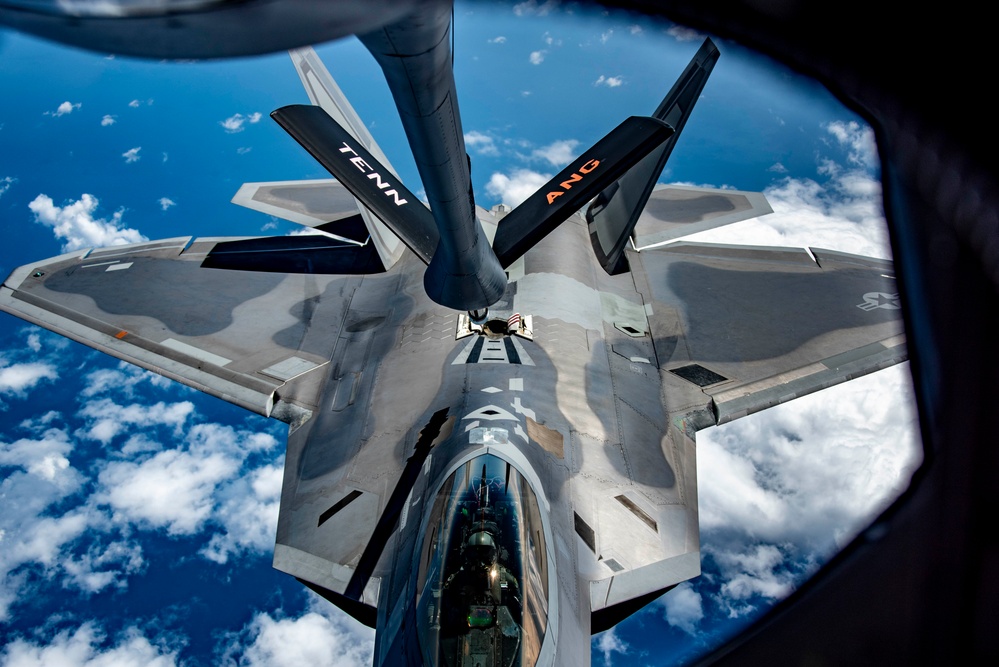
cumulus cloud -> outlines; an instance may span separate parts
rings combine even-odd
[[[557,9],[560,3],[556,0],[545,0],[545,2],[539,2],[536,0],[528,0],[514,5],[513,11],[516,16],[546,16],[553,11]]]
[[[472,149],[479,155],[496,156],[499,152],[493,137],[478,131],[472,131],[464,134],[464,139],[466,146]]]
[[[125,406],[117,404],[110,398],[102,398],[86,403],[78,414],[87,420],[88,427],[81,432],[86,437],[107,444],[115,437],[130,427],[148,428],[158,426],[165,426],[171,428],[178,433],[195,410],[193,404],[187,401],[175,403],[158,402],[152,405],[144,405],[136,403]]]
[[[8,620],[12,606],[23,588],[29,584],[24,566],[34,564],[44,572],[56,573],[63,561],[59,556],[66,545],[80,537],[88,527],[89,520],[86,513],[73,508],[60,515],[51,511],[52,507],[80,490],[85,478],[70,465],[69,456],[74,446],[65,431],[51,428],[36,436],[0,443],[0,478],[0,497],[5,499],[4,510],[0,515],[0,538],[4,547],[0,550],[0,622]]]
[[[190,425],[194,407],[188,402],[151,402],[151,393],[175,384],[152,374],[121,363],[117,368],[100,368],[71,378],[84,404],[68,416],[52,410],[24,420],[17,426],[26,436],[0,441],[0,497],[5,501],[0,523],[0,623],[10,619],[19,603],[54,587],[62,598],[71,590],[84,597],[104,590],[125,588],[133,576],[149,567],[137,534],[142,530],[161,530],[171,535],[194,535],[203,547],[201,557],[223,564],[234,554],[258,553],[272,548],[283,467],[277,440],[268,433],[242,431],[215,424]],[[26,330],[24,354],[51,365],[55,376],[61,372],[57,363],[68,358],[48,351],[49,343],[35,330]],[[12,351],[1,360],[10,369],[22,363]],[[142,395],[145,400],[118,405],[116,397]],[[96,443],[111,443],[116,438],[125,442],[107,449]],[[28,380],[7,383],[28,391]],[[86,468],[76,469],[73,460],[86,460]],[[167,450],[160,440],[175,446]]]
[[[246,667],[314,665],[318,667],[367,667],[373,662],[374,632],[324,604],[315,606],[298,618],[290,618],[278,613],[258,612],[253,619],[240,633],[230,636],[222,657],[222,664]]]
[[[501,35],[494,38],[488,39],[487,42],[491,44],[502,44],[506,42],[507,38]]]
[[[689,236],[686,240],[701,242],[828,248],[856,254],[885,258],[892,257],[880,199],[881,185],[877,178],[861,170],[845,170],[830,160],[831,167],[825,169],[828,180],[823,183],[807,178],[783,178],[763,191],[775,212],[763,217]]]
[[[137,99],[133,99],[133,100],[129,102],[128,106],[132,108],[138,108],[141,104],[141,102]]]
[[[540,65],[544,60],[547,50],[538,50],[530,53],[529,58],[530,63],[534,65]]]
[[[577,157],[575,148],[580,144],[577,140],[569,139],[571,140],[558,140],[546,146],[541,147],[532,151],[531,156],[532,159],[544,161],[556,167],[563,167]]]
[[[43,380],[55,380],[58,376],[56,369],[53,365],[43,362],[30,362],[8,365],[0,358],[0,394],[7,395],[14,395],[22,397],[31,389]]]
[[[605,32],[601,34],[600,39],[601,44],[607,43],[613,34],[613,29],[610,29]]]
[[[11,667],[45,667],[56,665],[63,667],[100,667],[114,665],[120,667],[172,667],[178,664],[176,649],[155,645],[137,628],[130,627],[115,638],[114,644],[107,646],[107,637],[96,622],[87,622],[77,628],[62,630],[45,643],[17,637],[8,642],[0,655],[0,664]]]
[[[697,433],[700,518],[704,551],[714,560],[724,581],[717,603],[732,616],[751,611],[760,599],[772,600],[784,597],[821,562],[848,541],[906,487],[921,458],[908,367],[904,364],[853,380],[735,422]]]
[[[159,205],[160,205],[162,210],[165,211],[172,207],[176,205],[176,202],[171,199],[166,197],[163,197],[158,200]]]
[[[679,585],[659,600],[663,607],[665,620],[671,625],[680,629],[693,636],[697,631],[697,624],[704,618],[704,614],[701,595],[693,589],[690,583],[686,582]]]
[[[283,475],[283,463],[260,467],[248,475],[238,478],[217,493],[219,504],[214,516],[215,521],[221,525],[222,531],[215,534],[200,553],[208,559],[221,564],[227,563],[230,557],[248,551],[265,552],[272,549],[276,532]]]
[[[248,482],[238,477],[246,459],[253,453],[272,449],[278,443],[268,433],[251,433],[216,424],[197,424],[188,430],[181,445],[174,449],[160,451],[141,461],[113,461],[99,473],[99,488],[94,497],[98,504],[110,506],[115,521],[139,524],[142,528],[165,529],[170,535],[192,535],[202,530],[210,519],[221,519],[222,526],[237,524],[238,518],[216,515],[220,507],[225,507],[227,502],[236,504],[258,502],[266,506],[272,500],[273,480],[269,469],[251,475]],[[255,532],[244,536],[236,535],[207,549],[215,560],[223,562],[226,554],[244,548],[254,548],[261,542]],[[267,518],[268,506],[253,514]],[[275,523],[268,520],[265,525],[269,528]],[[148,406],[155,413],[158,406]]]
[[[835,138],[839,145],[848,150],[848,160],[851,164],[862,167],[870,168],[878,165],[877,147],[872,128],[866,125],[862,126],[855,121],[833,121],[823,128]]]
[[[523,169],[517,169],[510,175],[499,173],[493,173],[486,185],[487,192],[500,200],[500,202],[514,207],[520,204],[551,178],[551,174],[545,174]]]
[[[230,134],[242,132],[245,128],[245,123],[253,124],[258,123],[261,119],[262,115],[258,111],[245,116],[241,113],[237,113],[218,123]]]
[[[0,198],[9,190],[12,185],[17,179],[13,177],[6,177],[0,178]]]
[[[72,113],[74,110],[78,109],[83,105],[80,103],[73,103],[66,101],[59,105],[55,111],[49,111],[43,113],[50,116],[58,117]]]
[[[96,197],[84,193],[78,201],[72,201],[61,207],[55,205],[52,199],[44,194],[40,194],[29,204],[29,208],[34,214],[36,222],[52,228],[56,238],[63,241],[62,251],[69,252],[88,247],[96,247],[120,245],[147,241],[147,238],[134,229],[121,227],[123,211],[119,210],[112,215],[110,220],[93,217],[99,203]]]
[[[126,163],[132,163],[136,162],[140,159],[139,152],[141,151],[141,147],[133,147],[122,154],[122,157],[125,158]]]
[[[608,666],[613,665],[613,654],[627,655],[630,646],[618,636],[614,628],[595,635],[591,640],[591,646],[603,654],[604,664]]]
[[[63,556],[61,567],[65,572],[64,583],[79,589],[85,593],[96,593],[112,586],[119,589],[126,589],[127,581],[126,577],[144,570],[146,563],[143,557],[141,547],[136,543],[123,540],[108,543],[92,544],[83,554]]]
[[[107,114],[102,117],[100,124],[105,127],[115,124],[117,120],[117,116],[113,115]]]
[[[623,77],[617,76],[607,77],[601,74],[594,83],[594,86],[604,86],[612,88],[618,87],[623,84]]]
[[[665,32],[679,42],[687,42],[702,39],[702,36],[695,30],[683,26],[673,25]]]
[[[236,474],[239,468],[238,461],[219,455],[199,456],[175,450],[160,451],[143,463],[112,462],[101,474],[99,479],[104,491],[98,500],[109,504],[117,520],[138,523],[141,527],[165,528],[170,535],[191,535],[199,531],[210,516],[214,506],[213,494],[217,485],[223,480]]]
[[[136,390],[142,386],[151,386],[161,388],[166,388],[173,385],[172,381],[160,375],[139,368],[125,362],[120,362],[115,369],[103,368],[89,372],[85,375],[83,388],[80,392],[80,397],[89,398],[100,394],[119,393],[130,398],[134,395]]]

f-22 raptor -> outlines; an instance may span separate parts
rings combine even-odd
[[[334,176],[334,180],[245,184],[233,201],[317,229],[322,235],[231,239],[187,237],[76,252],[17,268],[0,287],[0,309],[290,426],[273,565],[376,630],[376,665],[589,665],[591,633],[604,630],[700,570],[694,433],[906,359],[899,304],[890,262],[823,250],[715,245],[666,241],[771,211],[762,194],[656,184],[719,54],[708,39],[652,115],[627,119],[517,208],[475,206],[450,61],[448,3],[431,3],[419,13],[360,37],[385,72],[417,162],[429,208],[406,187],[312,50],[291,53],[313,104],[280,108],[271,115]]]

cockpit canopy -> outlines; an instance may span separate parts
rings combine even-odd
[[[548,567],[543,526],[537,497],[522,474],[501,458],[487,453],[463,464],[444,482],[432,506],[419,563],[417,626],[425,664],[446,667],[533,667],[537,660],[548,623]]]

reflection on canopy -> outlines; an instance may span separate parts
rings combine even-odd
[[[536,663],[547,624],[548,563],[545,554],[545,541],[537,497],[523,476],[507,462],[492,455],[482,455],[460,466],[443,484],[432,507],[420,556],[417,608],[418,631],[425,664],[449,667],[531,667]]]

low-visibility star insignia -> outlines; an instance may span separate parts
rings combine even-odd
[[[868,311],[879,308],[890,310],[896,310],[900,309],[899,293],[892,294],[880,292],[870,292],[863,295],[864,302],[856,306],[863,310]]]

